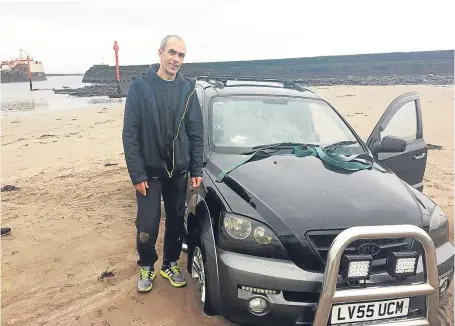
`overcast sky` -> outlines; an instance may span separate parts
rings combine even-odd
[[[37,60],[42,60],[47,73],[66,72],[85,72],[92,64],[115,64],[113,41],[118,39],[120,64],[151,64],[158,60],[157,51],[161,39],[167,34],[179,34],[187,41],[187,62],[261,59],[383,52],[453,49],[455,40],[453,19],[454,7],[451,0],[412,1],[404,0],[383,0],[377,1],[351,0],[193,0],[135,1],[131,0],[71,1],[65,0],[43,1],[10,1],[0,0],[0,60],[17,57],[21,48],[27,51]]]

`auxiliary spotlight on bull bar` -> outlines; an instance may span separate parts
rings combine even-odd
[[[360,301],[393,299],[423,295],[427,296],[426,302],[427,306],[426,313],[426,318],[416,318],[394,322],[389,321],[385,322],[378,321],[374,326],[384,326],[388,325],[399,326],[434,326],[438,325],[437,317],[439,305],[439,286],[436,255],[434,243],[427,233],[419,227],[410,225],[390,225],[386,226],[369,226],[353,227],[345,230],[338,235],[333,242],[327,256],[327,263],[325,269],[322,289],[314,321],[315,326],[327,325],[331,312],[333,304],[346,303],[355,303]],[[403,237],[413,238],[420,242],[424,250],[423,261],[425,282],[408,285],[402,285],[354,289],[336,290],[339,267],[341,258],[347,246],[352,242],[359,239],[394,238]]]

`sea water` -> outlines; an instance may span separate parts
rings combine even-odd
[[[55,94],[53,89],[60,89],[65,87],[74,88],[89,86],[90,84],[82,82],[83,76],[48,76],[46,81],[33,81],[33,87],[34,91],[30,91],[30,87],[29,82],[5,83],[1,84],[1,116],[27,114],[32,112],[55,111],[82,108],[90,106],[95,107],[102,107],[111,104],[116,104],[123,103],[125,99],[112,99],[106,96],[86,97],[78,97],[66,94]]]

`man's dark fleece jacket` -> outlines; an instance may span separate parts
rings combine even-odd
[[[167,178],[183,172],[190,172],[191,177],[202,176],[202,162],[203,158],[204,134],[202,113],[195,89],[196,80],[183,77],[179,71],[175,79],[170,81],[164,80],[156,74],[160,66],[156,64],[151,66],[146,73],[139,75],[130,85],[125,105],[124,122],[122,135],[125,159],[132,183],[137,184],[148,179],[150,175]]]

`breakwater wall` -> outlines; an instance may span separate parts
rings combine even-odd
[[[410,52],[319,57],[267,60],[216,62],[185,63],[180,70],[185,76],[194,77],[203,75],[270,78],[281,79],[297,79],[307,86],[358,85],[454,85],[454,50],[443,50],[440,51]],[[65,94],[81,97],[106,96],[117,94],[116,75],[115,66],[103,65],[94,65],[84,74],[83,81],[92,85],[75,89],[66,88],[62,89],[54,89],[54,93]],[[132,65],[120,66],[120,90],[124,97],[132,81],[133,76],[145,72],[149,65]]]
[[[212,62],[184,63],[180,71],[188,77],[195,77],[199,75],[254,77],[288,79],[300,79],[312,85],[327,85],[344,83],[351,84],[360,84],[431,83],[444,84],[453,83],[454,71],[454,50],[407,52],[318,57],[262,60],[240,61]],[[89,83],[109,83],[115,81],[116,77],[115,66],[103,65],[94,65],[85,73],[83,81]],[[136,65],[120,66],[120,76],[122,81],[128,83],[134,75],[144,72],[150,65]]]

